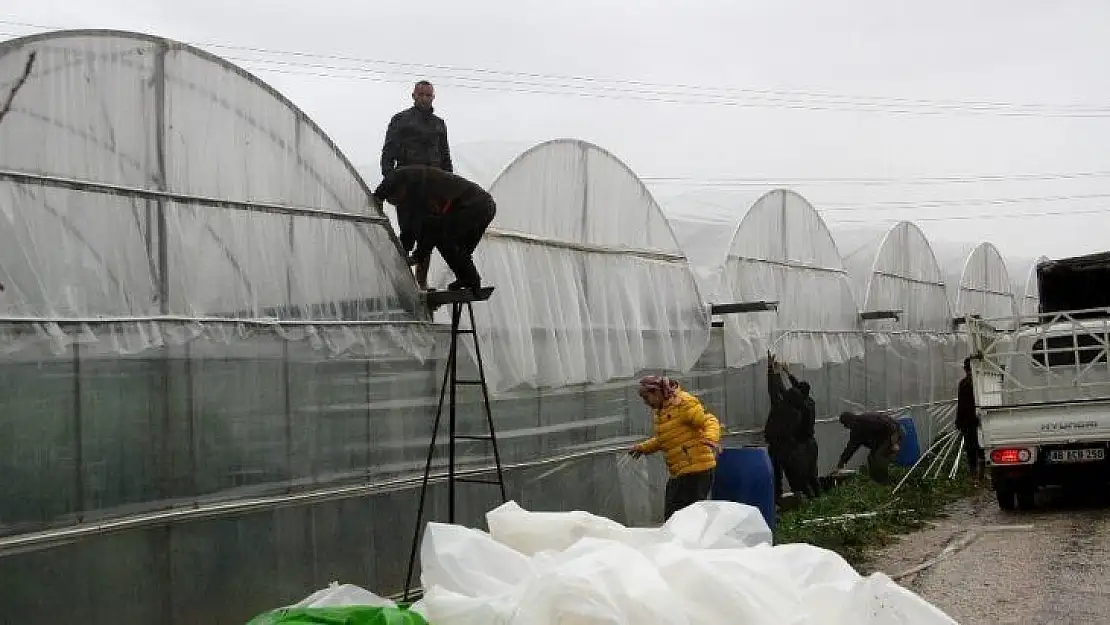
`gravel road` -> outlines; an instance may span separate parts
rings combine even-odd
[[[920,532],[908,536],[877,555],[870,568],[887,573],[940,608],[962,625],[1110,623],[1110,503],[1103,496],[1097,501],[1083,501],[1043,492],[1036,510],[1029,512],[1005,513],[998,509],[991,491],[987,491],[951,506],[948,516]],[[946,546],[950,552],[933,565],[916,573],[902,575],[945,552]]]

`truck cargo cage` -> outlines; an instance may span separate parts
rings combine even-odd
[[[1014,318],[988,320],[968,319],[967,329],[973,353],[972,368],[977,405],[983,408],[1046,404],[1110,399],[1110,369],[1108,365],[1108,347],[1110,343],[1110,308],[1042,313]]]

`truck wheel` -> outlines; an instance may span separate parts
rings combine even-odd
[[[1010,487],[1003,485],[996,485],[995,492],[1000,509],[1007,511],[1012,511],[1016,509],[1016,502],[1015,491]]]
[[[1032,510],[1035,506],[1035,487],[1031,485],[1020,487],[1016,494],[1017,503],[1022,510]]]

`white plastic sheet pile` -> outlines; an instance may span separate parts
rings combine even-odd
[[[616,522],[584,512],[528,512],[511,501],[487,513],[490,533],[453,525],[429,523],[422,546],[424,599],[415,608],[436,625],[716,625],[731,623],[750,625],[948,625],[956,621],[879,572],[864,578],[834,552],[803,544],[771,546],[772,534],[756,508],[732,502],[704,501],[682,510],[659,528],[627,528]]]

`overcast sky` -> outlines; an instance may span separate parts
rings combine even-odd
[[[452,143],[580,137],[610,149],[644,178],[681,178],[650,182],[659,195],[725,183],[811,179],[788,185],[806,195],[831,223],[914,218],[931,237],[993,240],[1006,255],[1067,255],[1110,248],[1110,164],[1110,2],[1103,0],[882,1],[598,0],[469,0],[465,2],[393,0],[188,0],[5,0],[0,11],[0,33],[6,38],[52,28],[115,28],[148,32],[200,45],[254,71],[312,115],[357,165],[376,164],[389,115],[411,104],[411,82],[425,76],[437,84],[437,110],[448,121]],[[954,217],[1035,215],[994,220]]]

